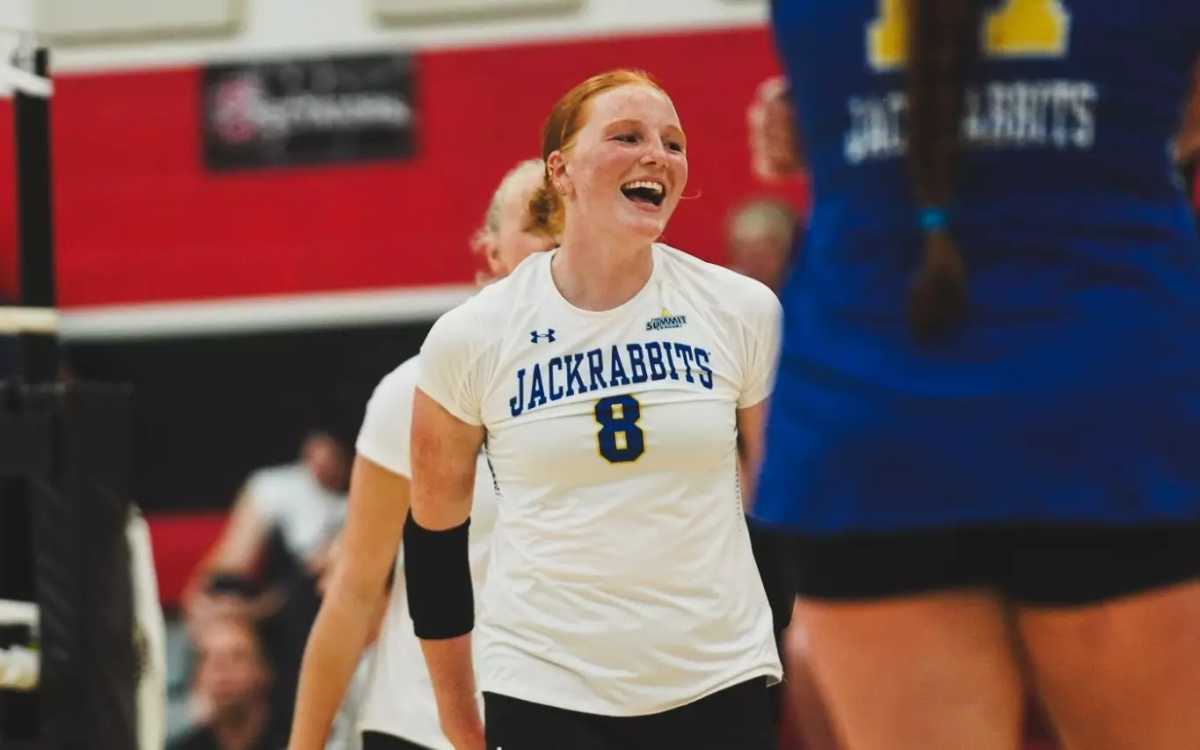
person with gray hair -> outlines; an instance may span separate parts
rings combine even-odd
[[[797,215],[793,208],[781,198],[769,197],[749,200],[740,204],[732,211],[727,225],[726,238],[727,252],[733,269],[756,280],[777,291],[782,283],[784,273],[790,260],[797,232]]]

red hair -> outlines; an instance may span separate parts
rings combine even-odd
[[[637,70],[619,69],[591,77],[576,86],[558,101],[544,126],[542,156],[547,165],[552,152],[568,150],[573,144],[576,136],[586,122],[589,102],[598,95],[624,86],[635,85],[647,86],[666,94],[665,90],[647,73]],[[536,189],[531,199],[529,209],[534,228],[551,236],[559,236],[563,230],[565,221],[565,208],[559,191],[553,183],[547,166],[542,185]]]

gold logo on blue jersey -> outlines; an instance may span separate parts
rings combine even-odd
[[[658,331],[668,329],[676,329],[684,327],[687,323],[687,319],[685,315],[672,315],[667,308],[663,308],[660,315],[647,321],[645,331]]]

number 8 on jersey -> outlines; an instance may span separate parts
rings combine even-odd
[[[644,433],[637,423],[640,418],[640,403],[629,393],[597,400],[594,411],[596,421],[601,427],[597,435],[598,450],[600,455],[611,463],[623,463],[636,461],[645,451]]]

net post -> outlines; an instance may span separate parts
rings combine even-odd
[[[51,309],[56,308],[55,258],[53,208],[51,129],[51,97],[38,96],[18,88],[14,94],[13,111],[16,146],[16,181],[20,304],[24,307]],[[58,380],[59,358],[56,332],[49,331],[21,334],[22,379],[31,385]],[[50,54],[46,47],[36,47],[32,53],[32,73],[45,80],[49,77]]]
[[[12,113],[15,142],[19,280],[19,306],[53,309],[56,302],[54,267],[51,168],[50,97],[34,95],[18,86],[14,89]],[[0,478],[0,598],[34,602],[33,510],[28,478],[11,474]],[[0,690],[0,745],[18,748],[36,742],[40,711],[36,693],[15,693]],[[20,334],[20,380],[30,384],[52,383],[58,376],[57,338],[54,331]],[[48,77],[49,53],[45,48],[34,48],[31,56],[19,46],[10,64],[44,79]],[[0,386],[0,410],[11,412],[20,403],[23,390],[19,382]],[[0,629],[0,646],[15,634]]]

